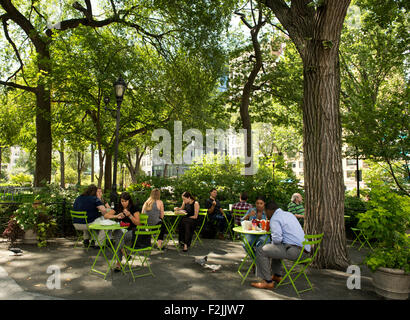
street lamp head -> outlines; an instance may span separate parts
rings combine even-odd
[[[122,101],[123,97],[124,94],[127,86],[126,82],[120,76],[117,81],[114,84],[115,93],[117,100],[118,101]]]

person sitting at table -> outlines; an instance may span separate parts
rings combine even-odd
[[[247,204],[248,196],[247,192],[242,192],[240,195],[239,200],[240,201],[232,205],[232,210],[248,210],[253,207],[252,204],[248,203]],[[241,224],[241,220],[242,220],[240,216],[235,216],[235,222],[239,227]]]
[[[181,207],[179,209],[178,207],[174,208],[175,211],[179,211],[183,210],[187,213],[182,218],[179,225],[179,241],[183,246],[183,252],[187,252],[191,244],[193,235],[195,229],[200,207],[198,202],[196,200],[190,193],[186,191],[182,194],[182,198],[183,202]]]
[[[266,220],[267,218],[265,211],[265,198],[262,196],[257,196],[255,204],[255,208],[250,208],[246,214],[242,217],[241,221],[247,220],[252,221],[253,219],[260,220]],[[252,249],[256,248],[264,244],[269,242],[269,235],[263,235],[261,236],[249,234],[244,234],[249,244]],[[246,249],[245,245],[243,244],[244,249]]]
[[[115,230],[113,234],[114,235],[115,243],[118,245],[117,250],[119,261],[117,261],[117,265],[114,271],[118,273],[121,269],[121,265],[120,262],[124,253],[123,248],[124,244],[128,246],[133,246],[135,241],[136,237],[135,233],[137,225],[142,225],[139,217],[141,210],[134,205],[131,196],[128,192],[123,192],[120,197],[120,203],[118,211],[118,219],[124,224],[128,224],[127,230],[123,236],[123,231],[124,230]],[[139,236],[135,247],[142,247],[147,246],[146,239]],[[121,241],[122,235],[124,239]]]
[[[114,210],[108,210],[97,196],[97,192],[98,188],[93,183],[79,196],[75,200],[73,206],[73,211],[85,211],[87,214],[87,223],[90,224],[94,222],[98,218],[101,216],[101,212],[110,216],[114,213]],[[73,225],[76,230],[83,231],[84,246],[88,248],[90,241],[90,234],[84,219],[74,218],[73,221]],[[104,239],[105,235],[103,231],[98,234],[99,240]],[[93,248],[98,248],[97,246],[93,245]]]
[[[265,209],[267,216],[270,220],[271,239],[271,243],[261,246],[256,249],[256,256],[257,276],[263,280],[259,282],[252,282],[251,285],[257,288],[270,289],[274,288],[274,281],[278,283],[282,280],[282,268],[281,259],[286,259],[295,261],[299,256],[303,247],[302,243],[305,235],[303,230],[297,219],[292,213],[284,211],[273,201],[267,204]],[[307,259],[311,248],[307,245],[302,255],[301,259]]]
[[[218,238],[221,240],[225,239],[224,238],[224,231],[227,226],[227,220],[230,221],[230,217],[231,218],[229,214],[225,214],[222,208],[221,207],[219,200],[216,199],[217,195],[217,191],[214,187],[210,192],[210,197],[206,200],[205,204],[205,208],[208,209],[208,217],[212,223],[216,223],[217,224],[219,233]]]
[[[293,213],[300,223],[303,229],[304,221],[304,211],[305,213],[303,202],[302,204],[303,199],[301,194],[297,193],[294,193],[291,198],[291,202],[288,205],[288,211],[292,213]]]
[[[96,194],[97,198],[99,198],[103,204],[106,209],[110,209],[111,208],[107,201],[106,202],[104,198],[103,197],[103,191],[101,187],[98,187],[97,190]],[[110,210],[106,210],[106,212],[102,212],[102,214],[104,214]]]
[[[150,196],[147,201],[143,204],[142,211],[143,214],[147,214],[148,216],[147,225],[156,225],[161,224],[161,230],[159,235],[157,241],[158,248],[162,248],[162,244],[164,235],[166,231],[166,227],[163,223],[164,215],[164,206],[163,201],[160,200],[160,190],[156,188],[151,191]]]

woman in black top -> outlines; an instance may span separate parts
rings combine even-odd
[[[136,225],[141,225],[139,218],[140,210],[134,205],[130,195],[128,192],[123,192],[120,197],[121,203],[118,210],[119,218],[120,225],[128,227],[123,239],[122,243],[119,243],[121,238],[122,236],[122,230],[116,230],[114,233],[115,242],[119,244],[118,246],[118,255],[120,262],[123,254],[123,248],[124,244],[128,246],[132,246],[135,239],[135,235]],[[115,271],[120,271],[121,266],[119,261],[117,261],[117,266]]]
[[[183,244],[183,251],[187,252],[192,240],[199,212],[199,204],[192,195],[188,192],[184,192],[182,195],[183,204],[182,204],[181,208],[174,208],[175,211],[185,210],[188,213],[184,216],[183,216],[179,225],[179,242]]]

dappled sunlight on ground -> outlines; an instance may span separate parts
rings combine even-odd
[[[25,290],[51,296],[69,299],[157,299],[183,300],[187,299],[216,300],[260,300],[299,299],[290,284],[273,290],[256,289],[250,286],[251,282],[260,280],[251,272],[242,286],[237,270],[245,254],[241,242],[234,242],[226,240],[203,239],[203,245],[199,244],[189,249],[187,254],[170,245],[165,251],[153,250],[150,260],[152,270],[155,276],[146,276],[133,280],[129,271],[125,274],[109,272],[105,280],[102,275],[89,271],[99,250],[90,248],[88,251],[81,247],[74,249],[74,242],[63,239],[50,243],[48,248],[39,248],[34,245],[17,244],[23,251],[23,256],[10,256],[5,243],[0,243],[0,262],[9,275]],[[378,299],[373,290],[367,274],[363,273],[362,290],[349,290],[346,286],[346,280],[349,275],[343,272],[335,272],[331,270],[310,269],[308,274],[316,290],[301,294],[301,299]],[[61,288],[50,290],[47,286],[47,281],[51,275],[46,269],[51,266],[59,267],[61,276]],[[215,272],[199,264],[194,260],[208,256],[207,264],[222,266]],[[105,260],[100,256],[95,268],[105,272],[108,266]],[[304,288],[306,284],[305,278],[297,281],[297,288]],[[351,249],[356,259],[364,254]],[[244,267],[249,268],[249,261]],[[108,259],[113,256],[109,252]]]

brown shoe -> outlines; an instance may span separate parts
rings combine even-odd
[[[252,282],[251,285],[252,286],[256,288],[265,289],[273,289],[274,287],[274,282],[268,283],[264,280],[260,282]]]
[[[283,277],[278,276],[274,275],[272,276],[272,280],[276,282],[276,283],[280,283],[282,281]]]

